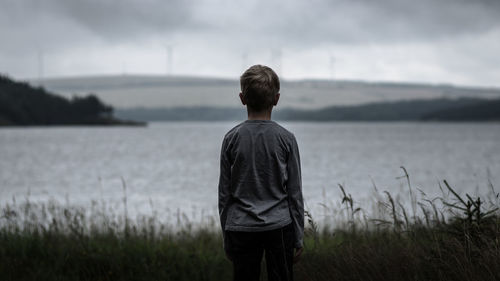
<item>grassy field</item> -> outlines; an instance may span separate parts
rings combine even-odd
[[[457,194],[445,181],[441,187],[443,196],[429,199],[413,190],[407,175],[410,201],[407,208],[388,193],[379,193],[375,203],[378,211],[367,214],[343,187],[339,186],[343,196],[338,201],[340,207],[330,211],[335,218],[335,225],[319,225],[310,214],[306,214],[307,224],[304,253],[301,260],[295,267],[295,280],[500,280],[500,219],[498,215],[499,197],[491,185],[491,192],[483,198]],[[132,220],[124,214],[113,214],[103,209],[99,211],[67,206],[52,202],[35,204],[27,200],[22,203],[7,204],[2,207],[0,222],[0,280],[232,280],[231,263],[225,259],[217,220],[203,226],[184,224],[182,228],[175,231],[157,221],[155,217]]]

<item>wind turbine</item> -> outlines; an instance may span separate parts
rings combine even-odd
[[[335,58],[331,53],[330,58],[330,77],[331,81],[334,81],[335,77]]]
[[[38,83],[40,87],[43,87],[44,71],[44,55],[43,46],[42,48],[43,40],[41,43],[38,38],[37,40],[36,38],[36,47],[37,65]],[[35,1],[34,3],[35,19],[36,20],[39,33],[42,33],[39,27],[43,27],[45,22],[44,23],[44,18],[41,11],[42,11],[41,5],[43,5],[43,2],[39,1]]]
[[[37,63],[38,81],[40,87],[44,86],[43,85],[44,71],[44,54],[43,50],[39,47],[37,51]]]
[[[171,76],[173,73],[173,44],[168,44],[165,46],[166,64],[166,74],[167,76]]]
[[[242,61],[242,65],[241,68],[242,68],[241,72],[244,72],[248,67],[248,52],[243,52],[241,56]]]
[[[280,77],[282,74],[282,50],[278,48],[271,51],[271,61],[274,66],[276,72]]]

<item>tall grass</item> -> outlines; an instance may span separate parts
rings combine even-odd
[[[388,192],[383,192],[384,197],[379,193],[375,194],[377,210],[368,217],[362,208],[356,204],[351,195],[340,185],[342,209],[335,214],[345,221],[332,231],[327,226],[319,234],[317,224],[308,213],[309,226],[304,261],[297,265],[297,275],[299,280],[500,280],[500,239],[499,194],[495,192],[491,183],[487,201],[467,194],[460,196],[445,180],[441,186],[442,196],[430,199],[421,190],[421,197],[417,196],[411,189],[408,173],[403,168],[408,185],[412,216],[408,215],[406,208]]]
[[[333,219],[320,224],[308,211],[304,255],[295,268],[296,280],[500,280],[500,238],[499,195],[490,183],[490,193],[482,198],[456,192],[446,180],[441,186],[441,196],[429,198],[421,191],[417,194],[405,169],[403,177],[408,183],[409,213],[405,204],[388,192],[376,192],[372,211],[356,201],[345,186],[339,185],[341,197],[335,200],[339,207],[324,204],[325,214]],[[0,217],[0,280],[232,280],[231,264],[225,258],[217,219],[213,218],[208,224],[192,225],[180,214],[173,226],[160,222],[155,215],[133,219],[128,217],[126,187],[124,183],[123,212],[116,212],[95,201],[89,209],[61,204],[54,201],[43,203],[32,202],[28,199],[19,204],[14,201],[2,206]]]

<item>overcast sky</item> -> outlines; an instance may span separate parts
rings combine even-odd
[[[285,1],[267,0],[202,0],[0,0],[0,72],[19,79],[48,77],[106,74],[166,74],[169,68],[167,46],[171,46],[172,61],[170,70],[172,74],[196,75],[237,78],[245,67],[257,63],[267,64],[276,69],[285,79],[324,78],[442,83],[500,87],[500,0],[345,0],[289,0]]]

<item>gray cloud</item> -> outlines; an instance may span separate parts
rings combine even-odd
[[[499,40],[492,39],[488,34],[500,31],[500,0],[379,0],[375,1],[367,0],[255,0],[241,1],[219,0],[16,0],[0,0],[0,72],[15,69],[16,73],[22,73],[22,68],[29,63],[27,55],[33,56],[39,49],[61,59],[65,53],[72,54],[76,48],[79,55],[87,48],[94,50],[110,50],[118,46],[148,46],[149,42],[159,45],[174,42],[178,48],[195,45],[207,46],[207,50],[219,50],[228,57],[239,57],[241,53],[261,53],[265,50],[294,49],[308,50],[326,46],[362,47],[376,45],[426,44],[437,47],[439,42],[464,42],[463,38],[468,38],[467,53],[478,58],[471,64],[486,69],[494,55],[491,48],[483,48],[474,44],[475,38],[487,37],[490,43],[497,47]],[[211,54],[202,54],[194,59],[201,61]],[[493,73],[498,70],[496,65],[492,65]],[[443,66],[454,64],[440,61]]]
[[[189,28],[193,21],[190,16],[191,1],[173,0],[166,1],[158,0],[144,0],[140,1],[128,0],[23,0],[3,0],[2,7],[0,11],[0,34],[3,43],[0,47],[0,51],[17,53],[24,50],[32,49],[34,45],[44,46],[49,49],[55,50],[83,44],[91,44],[97,41],[112,43],[131,41],[154,36],[167,36],[175,31]]]
[[[84,27],[104,38],[129,38],[154,33],[162,35],[170,31],[186,28],[188,24],[193,20],[190,17],[190,1],[174,0],[143,0],[139,1],[129,0],[105,0],[68,1],[61,0],[57,1],[60,5],[58,10],[66,17],[74,20]]]
[[[205,24],[211,26],[212,30],[224,30],[226,35],[240,36],[248,41],[259,39],[278,44],[291,44],[304,45],[322,43],[353,44],[361,44],[373,42],[400,42],[437,40],[485,32],[500,27],[500,1],[425,0],[416,1],[396,0],[386,0],[372,1],[364,0],[342,1],[317,0],[307,1],[276,1],[255,1],[250,5],[240,8],[238,3],[231,7],[232,13],[220,13],[215,21],[210,17],[205,18]],[[206,7],[199,14],[208,13],[212,7]]]
[[[242,2],[238,1],[126,0],[5,0],[0,15],[3,19],[1,32],[6,33],[5,29],[37,30],[43,35],[49,36],[54,25],[58,24],[66,27],[66,31],[59,35],[71,38],[73,33],[81,34],[86,32],[106,40],[131,40],[145,36],[165,36],[173,32],[184,33],[207,32],[224,36],[235,36],[252,40],[261,39],[275,41],[280,43],[305,44],[319,42],[352,43],[436,39],[480,32],[500,27],[500,1],[492,0],[469,1],[463,0],[381,0],[377,1],[361,0],[333,0],[289,1],[263,0]],[[25,34],[28,38],[33,34]]]

